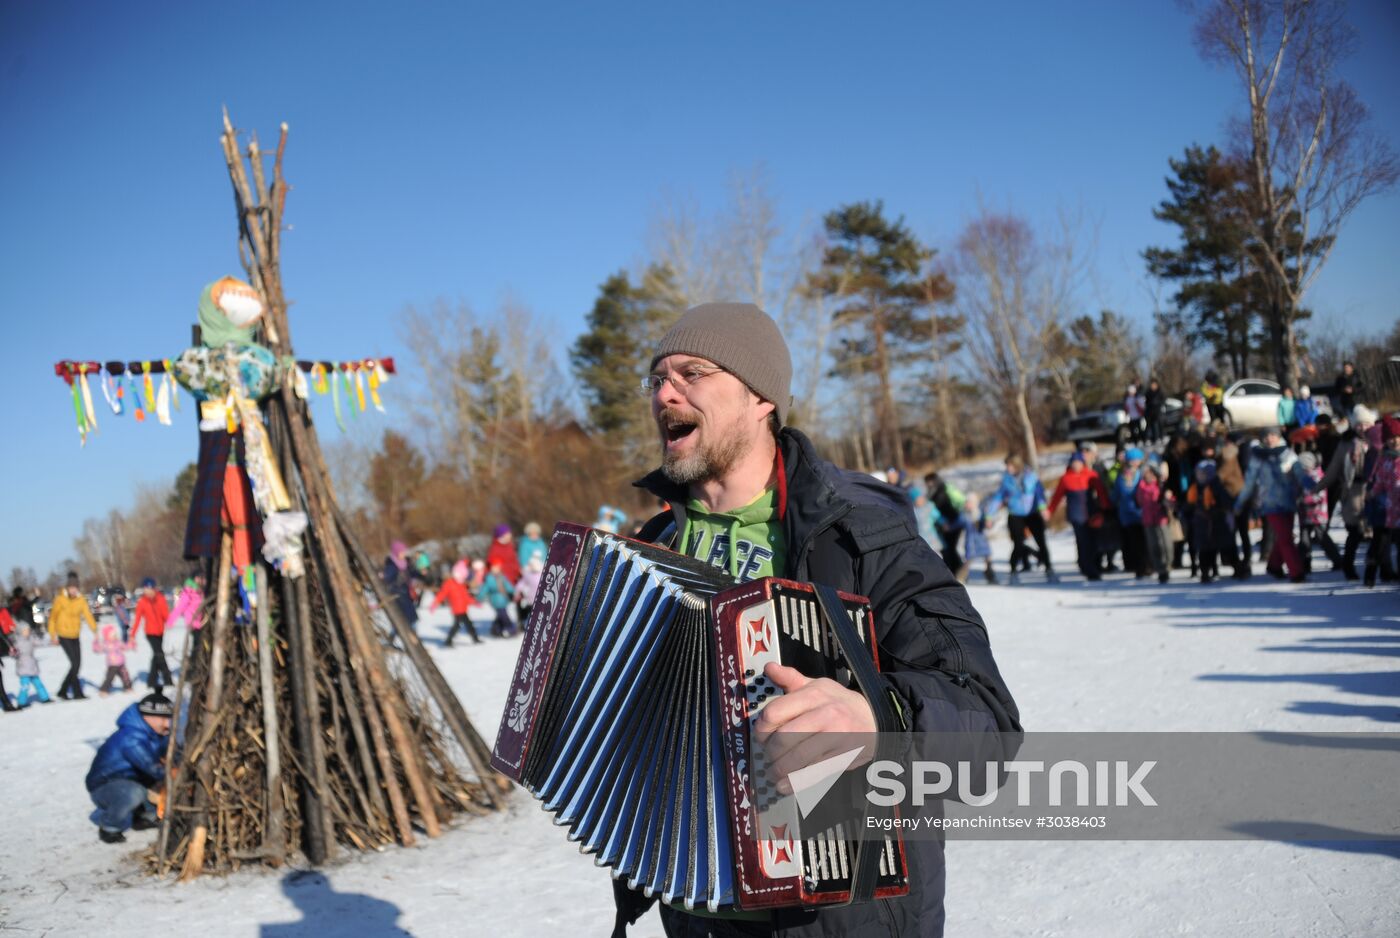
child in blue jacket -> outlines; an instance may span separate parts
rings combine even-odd
[[[478,592],[478,598],[492,607],[496,615],[491,628],[492,634],[501,637],[515,634],[515,627],[508,611],[514,597],[514,588],[502,571],[500,562],[493,562]]]
[[[148,790],[163,781],[165,774],[164,759],[173,711],[171,702],[157,690],[124,710],[117,719],[118,730],[104,742],[96,754],[86,778],[86,787],[96,807],[91,817],[99,827],[99,839],[105,843],[125,842],[124,831],[128,829],[143,830],[158,826],[155,807],[148,800]]]

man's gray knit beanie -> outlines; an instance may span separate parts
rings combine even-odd
[[[773,403],[779,421],[784,423],[791,401],[792,362],[787,345],[777,325],[772,318],[756,305],[747,303],[706,303],[687,309],[661,340],[650,366],[654,368],[658,361],[672,354],[689,354],[709,360],[737,377],[762,398]]]

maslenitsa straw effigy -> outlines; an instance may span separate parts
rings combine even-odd
[[[288,129],[283,124],[275,153],[263,154],[254,135],[243,150],[226,113],[221,143],[232,184],[247,285],[230,277],[209,286],[202,301],[217,305],[242,332],[210,335],[214,320],[205,323],[200,347],[174,365],[183,383],[202,390],[199,494],[206,491],[217,510],[191,521],[192,533],[203,523],[208,587],[200,628],[189,632],[177,685],[177,732],[172,733],[162,827],[150,862],[157,873],[178,872],[182,879],[256,863],[277,865],[299,854],[317,865],[342,848],[365,850],[437,836],[453,817],[500,808],[508,783],[488,766],[489,751],[432,660],[385,591],[377,569],[357,542],[338,507],[306,401],[304,374],[296,366],[278,258],[287,185],[281,173]],[[249,495],[246,519],[221,497]]]

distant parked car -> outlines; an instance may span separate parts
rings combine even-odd
[[[1106,404],[1093,410],[1083,412],[1068,421],[1066,428],[1066,438],[1071,442],[1109,440],[1126,443],[1131,437],[1131,429],[1128,425],[1128,415],[1122,401]],[[1184,405],[1180,399],[1169,397],[1164,399],[1161,421],[1162,435],[1167,436],[1179,429],[1182,420]]]
[[[1255,430],[1278,426],[1278,408],[1282,395],[1278,383],[1267,379],[1248,378],[1236,381],[1227,388],[1224,394],[1224,404],[1227,426],[1237,430]],[[1319,412],[1332,414],[1331,404],[1326,394],[1314,392],[1313,397]]]

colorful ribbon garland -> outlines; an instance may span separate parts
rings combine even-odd
[[[74,415],[81,442],[85,445],[87,434],[98,431],[98,419],[88,375],[95,375],[107,406],[118,416],[125,414],[129,395],[134,419],[140,424],[151,413],[163,426],[172,424],[171,410],[180,411],[180,391],[170,359],[137,362],[64,360],[55,364],[55,373],[70,386]],[[342,393],[346,399],[352,422],[371,405],[382,414],[386,412],[379,389],[397,372],[392,358],[366,359],[338,362],[293,360],[290,356],[281,361],[294,394],[305,401],[313,390],[319,395],[331,394],[337,425],[345,431],[345,418],[341,403]],[[230,433],[239,425],[239,411],[247,402],[227,397],[222,403],[224,422]]]

